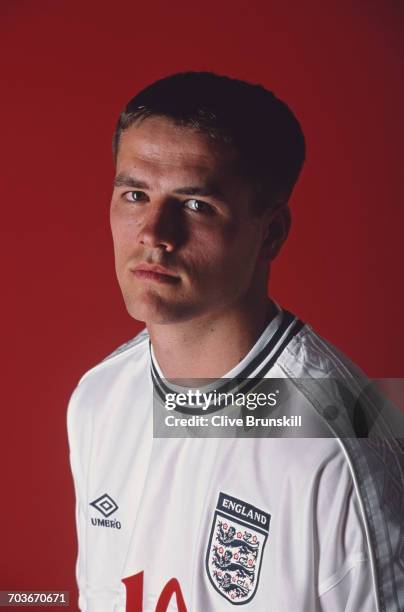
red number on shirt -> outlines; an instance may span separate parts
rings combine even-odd
[[[127,598],[126,605],[126,612],[142,612],[143,608],[143,572],[140,573],[122,580],[125,586]],[[166,612],[171,599],[174,593],[176,596],[178,612],[187,612],[187,610],[180,586],[178,580],[172,577],[164,587],[161,593],[156,606],[156,612]]]

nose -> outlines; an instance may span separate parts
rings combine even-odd
[[[172,202],[165,200],[150,202],[146,208],[139,233],[139,242],[144,246],[150,248],[156,248],[171,252],[175,250],[178,242],[178,234],[179,228],[175,213],[175,208]]]

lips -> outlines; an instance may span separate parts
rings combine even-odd
[[[168,269],[160,265],[154,264],[140,263],[131,271],[134,275],[137,278],[154,282],[167,283],[176,283],[181,279],[176,275]]]

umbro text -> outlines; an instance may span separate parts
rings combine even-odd
[[[121,525],[120,521],[114,520],[95,518],[91,518],[91,522],[94,526],[111,527],[109,528],[121,529]]]

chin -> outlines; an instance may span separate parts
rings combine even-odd
[[[157,325],[172,324],[192,318],[192,316],[189,305],[182,304],[164,299],[160,295],[154,294],[147,294],[133,298],[125,299],[126,308],[130,316],[136,320],[144,322],[146,326],[153,325]]]

